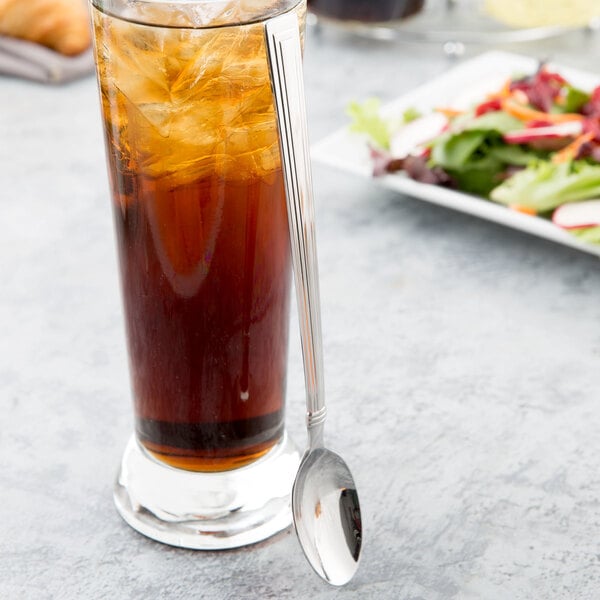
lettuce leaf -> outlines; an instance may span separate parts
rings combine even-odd
[[[491,148],[490,147],[489,154],[495,158],[509,165],[522,167],[526,167],[534,161],[544,156],[547,152],[538,151],[532,150],[516,144],[511,144],[509,145],[498,145]]]
[[[564,203],[588,199],[600,196],[600,165],[592,165],[584,161],[578,161],[555,164],[549,161],[538,161],[525,169],[515,174],[493,190],[490,195],[492,200],[505,205],[518,205],[530,208],[539,213],[547,212]]]
[[[593,226],[595,227],[590,227],[574,229],[570,230],[570,234],[571,233],[582,241],[595,244],[600,244],[600,226]]]
[[[423,116],[417,109],[413,107],[409,107],[403,112],[402,119],[405,124],[415,120]]]
[[[516,145],[507,146],[502,139],[503,133],[522,128],[522,124],[508,114],[499,112],[489,112],[475,119],[472,115],[461,123],[454,120],[452,130],[441,135],[430,143],[430,163],[447,171],[461,190],[469,193],[486,196],[497,186],[509,166],[525,166],[539,157],[537,153]]]
[[[347,114],[352,120],[350,127],[350,131],[366,134],[374,145],[385,150],[390,150],[391,131],[391,127],[388,122],[381,117],[380,112],[380,101],[376,98],[370,98],[361,104],[355,101],[350,103],[347,108]]]
[[[503,134],[525,128],[523,122],[507,113],[503,111],[493,111],[474,118],[471,114],[467,122],[466,120],[462,129],[470,131],[494,131],[500,134]]]
[[[492,190],[497,184],[501,175],[506,165],[489,154],[479,158],[471,160],[460,169],[455,170],[449,169],[447,171],[458,184],[459,190],[469,193],[481,196],[487,197]]]
[[[449,132],[442,134],[431,143],[431,162],[446,169],[462,169],[482,144],[486,137],[485,132],[475,131],[464,131],[457,134]]]
[[[585,104],[590,101],[591,95],[581,90],[570,85],[566,85],[565,88],[564,103],[558,106],[560,112],[569,113],[578,113]]]

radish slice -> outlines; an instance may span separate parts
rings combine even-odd
[[[507,143],[524,144],[533,141],[543,139],[553,138],[576,137],[582,133],[583,129],[582,121],[569,121],[550,126],[542,127],[536,127],[510,132],[504,135],[504,139]]]
[[[600,200],[588,200],[588,201],[569,203],[562,205],[555,210],[552,217],[553,223],[564,229],[573,229],[596,226],[600,226]]]
[[[440,113],[434,112],[411,121],[400,128],[393,136],[391,142],[391,154],[396,158],[403,158],[411,154],[418,154],[421,146],[430,141],[442,132],[448,124],[448,119]]]

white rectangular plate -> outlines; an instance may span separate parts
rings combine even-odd
[[[437,107],[465,108],[483,99],[486,94],[498,89],[508,77],[518,74],[528,74],[534,72],[538,64],[535,59],[510,53],[494,51],[486,53],[463,63],[441,76],[393,101],[382,109],[383,114],[399,116],[408,108],[413,107],[424,113]],[[419,199],[473,215],[599,256],[600,246],[585,243],[544,219],[520,213],[479,197],[433,185],[420,183],[398,173],[372,179],[379,185]],[[372,178],[372,167],[368,148],[364,138],[343,128],[312,147],[311,153],[314,160],[359,175]],[[576,86],[590,92],[600,82],[600,77],[581,71],[550,63],[549,68],[560,73]]]

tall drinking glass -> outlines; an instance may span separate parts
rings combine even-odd
[[[91,0],[96,58],[123,297],[136,430],[125,451],[113,495],[122,518],[141,533],[167,544],[193,548],[229,548],[259,541],[290,525],[290,491],[300,455],[285,433],[284,416],[291,269],[288,226],[277,129],[264,33],[265,20],[292,10],[303,27],[305,0]]]

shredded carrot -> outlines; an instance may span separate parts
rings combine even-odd
[[[555,164],[566,162],[573,159],[577,154],[582,145],[592,140],[596,135],[592,132],[587,132],[579,136],[572,142],[553,156],[551,161]]]
[[[552,123],[560,123],[574,121],[582,121],[585,116],[575,113],[549,113],[533,109],[518,102],[512,96],[503,100],[502,105],[503,110],[515,117],[523,121],[543,120]]]
[[[537,214],[536,210],[530,207],[522,205],[516,204],[512,204],[508,206],[510,209],[520,213],[532,216],[534,216]]]
[[[439,107],[435,109],[435,111],[440,113],[450,119],[460,115],[465,113],[464,112],[464,111],[459,110],[448,107]]]

